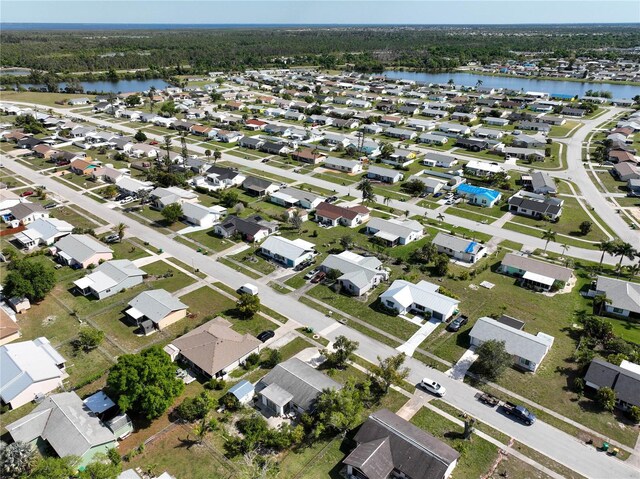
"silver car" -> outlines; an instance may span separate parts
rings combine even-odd
[[[421,388],[439,397],[445,396],[446,392],[446,388],[435,381],[431,379],[427,378],[423,378],[420,384]]]

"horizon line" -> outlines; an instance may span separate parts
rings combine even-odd
[[[569,25],[636,25],[640,26],[640,22],[569,22],[555,23],[551,22],[515,23],[433,23],[333,23],[265,23],[204,23],[182,22],[151,22],[147,23],[127,22],[65,22],[6,22],[0,21],[0,25],[120,25],[124,26],[129,25],[133,26],[142,25],[164,25],[217,26],[229,25],[230,26],[258,26],[262,25],[267,26],[379,26],[383,27],[402,26],[413,27],[417,26],[428,27],[451,26],[517,26],[554,25],[558,26]]]

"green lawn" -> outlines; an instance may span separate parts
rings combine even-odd
[[[11,101],[31,103],[35,103],[57,108],[72,108],[72,106],[67,104],[67,101],[76,98],[86,97],[88,95],[82,94],[52,93],[23,91],[25,92],[3,91],[1,96],[3,101],[11,102]],[[57,104],[58,101],[64,102],[64,104]]]
[[[640,344],[640,322],[626,319],[608,318],[607,319],[613,326],[614,333],[619,336],[628,341],[633,343]]]
[[[195,314],[197,318],[202,318],[210,316],[214,316],[235,307],[235,302],[206,286],[202,287],[181,297],[180,300],[189,306],[189,312]]]
[[[148,286],[154,289],[164,289],[172,293],[189,285],[195,282],[195,280],[163,261],[157,261],[141,268],[150,276],[147,279]]]
[[[411,420],[411,423],[426,431],[454,448],[459,448],[463,451],[456,467],[451,475],[453,479],[479,478],[488,472],[498,453],[497,447],[476,435],[466,442],[461,436],[463,428],[427,408],[422,407]]]
[[[276,265],[260,256],[255,253],[260,247],[253,247],[249,249],[230,257],[228,257],[240,263],[245,265],[249,268],[256,270],[265,275],[269,274],[276,270]]]
[[[61,220],[67,221],[76,227],[81,228],[93,229],[106,224],[104,221],[85,211],[76,206],[71,207],[67,206],[54,209],[50,215],[51,216]]]
[[[563,125],[552,126],[549,135],[550,138],[557,138],[566,137],[570,131],[577,127],[581,122],[574,120],[567,120],[565,124]]]
[[[224,239],[217,236],[213,234],[213,229],[209,230],[204,230],[184,235],[188,238],[190,238],[196,241],[208,249],[215,252],[222,251],[231,247],[236,243],[229,239]]]
[[[260,315],[256,315],[250,319],[229,319],[232,323],[232,329],[241,334],[249,334],[253,336],[257,336],[260,333],[266,330],[272,330],[276,328],[276,325],[272,322]]]

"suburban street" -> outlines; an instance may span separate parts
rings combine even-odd
[[[581,442],[572,436],[540,421],[529,427],[513,421],[476,400],[474,396],[479,391],[436,370],[412,358],[407,358],[407,365],[411,370],[409,381],[416,383],[427,375],[447,387],[446,401],[539,452],[587,477],[599,479],[632,479],[640,477],[640,470],[624,462]],[[119,211],[111,209],[78,192],[7,157],[4,161],[9,169],[37,184],[43,185],[52,193],[61,197],[115,225],[121,222],[128,226],[127,235],[147,241],[188,265],[197,265],[202,272],[234,289],[247,282],[250,278],[218,262],[203,256],[186,246],[173,240],[160,232],[138,222]],[[396,354],[396,350],[364,335],[297,301],[293,298],[279,293],[267,286],[261,286],[260,297],[263,304],[301,324],[312,328],[321,335],[333,341],[338,335],[344,335],[360,343],[358,354],[367,360],[376,363],[378,356],[385,357]],[[455,217],[456,224],[503,237],[505,231],[485,225],[484,229],[476,228],[477,223]],[[572,248],[572,256],[578,253],[588,259],[601,256],[599,252]],[[508,238],[536,246],[534,239],[523,235],[512,236]],[[225,155],[224,159],[243,164],[244,162]],[[310,183],[313,178],[305,176],[301,180]],[[402,203],[402,208],[418,207]],[[329,184],[341,193],[336,185]],[[132,129],[118,127],[124,131]],[[576,166],[576,176],[580,169]],[[251,161],[246,163],[255,166]],[[327,187],[328,183],[319,186]]]

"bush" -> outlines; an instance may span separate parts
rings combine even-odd
[[[615,393],[611,388],[607,387],[603,387],[598,390],[596,395],[596,399],[598,403],[603,409],[607,411],[612,412],[615,407],[616,401],[616,397]]]
[[[212,378],[209,382],[205,384],[205,388],[212,390],[222,390],[224,389],[226,385],[226,381],[223,379],[216,378]]]
[[[635,423],[635,424],[640,423],[640,407],[635,406],[631,406],[627,411],[627,415],[631,421]]]
[[[248,370],[254,367],[260,362],[260,358],[259,354],[255,353],[251,353],[246,359],[243,365],[244,369]]]

